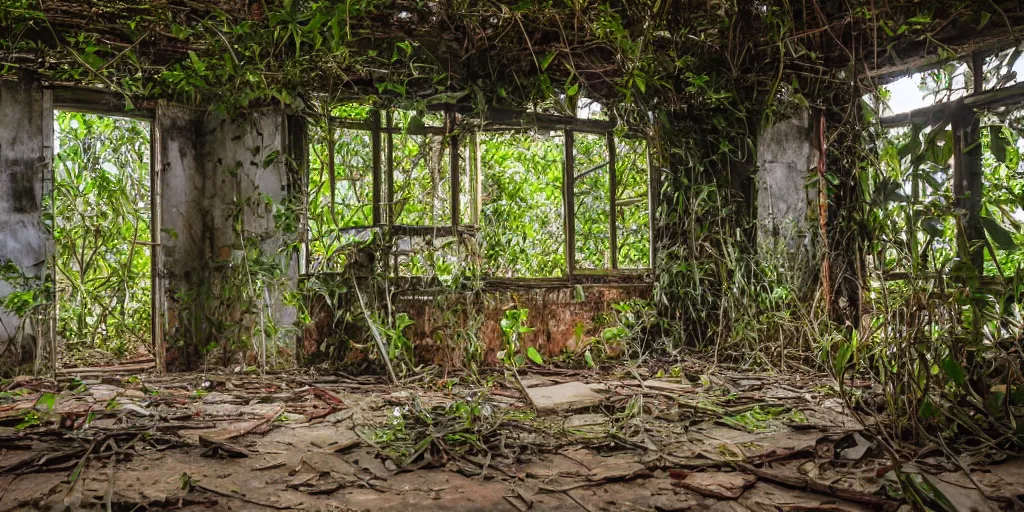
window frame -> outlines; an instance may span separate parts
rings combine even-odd
[[[515,277],[517,281],[546,280],[568,280],[571,284],[579,276],[650,276],[656,257],[654,219],[658,207],[657,196],[658,186],[650,149],[650,138],[636,132],[616,136],[616,122],[495,108],[490,109],[482,116],[474,119],[451,108],[434,109],[444,114],[444,126],[397,127],[395,123],[396,108],[371,108],[369,120],[360,122],[328,115],[328,125],[336,128],[371,131],[373,150],[373,221],[372,225],[346,227],[341,230],[369,231],[387,228],[397,235],[407,237],[432,236],[461,236],[476,233],[480,222],[483,199],[483,170],[481,166],[480,134],[486,132],[525,131],[542,130],[561,131],[563,135],[562,192],[564,246],[566,265],[564,277],[547,278]],[[440,136],[448,140],[443,150],[449,159],[449,195],[451,210],[448,224],[440,225],[409,225],[395,223],[395,134]],[[576,223],[575,190],[577,180],[574,150],[576,133],[604,136],[609,176],[607,195],[611,255],[609,265],[595,269],[578,268],[576,260]],[[626,269],[619,267],[619,249],[617,209],[618,161],[616,140],[645,140],[646,155],[649,253],[646,266]],[[469,202],[466,221],[462,219],[463,149],[466,149],[466,182]],[[456,129],[461,120],[468,129]],[[397,254],[394,270],[397,274]]]

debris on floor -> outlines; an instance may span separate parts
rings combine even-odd
[[[561,370],[514,379],[499,376],[412,380],[396,391],[384,379],[290,373],[267,376],[185,374],[115,378],[92,372],[55,381],[21,377],[3,383],[0,398],[0,510],[373,510],[620,510],[897,510],[902,504],[899,477],[928,489],[937,504],[952,511],[1013,509],[1024,492],[1022,461],[974,467],[968,476],[952,461],[935,454],[896,467],[867,431],[809,376],[723,375],[694,385],[683,378],[636,378],[635,371],[603,374]]]

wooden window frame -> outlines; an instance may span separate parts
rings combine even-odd
[[[658,195],[648,141],[646,154],[648,211],[649,257],[646,267],[623,269],[619,268],[618,220],[616,215],[618,178],[616,141],[622,138],[615,135],[616,124],[612,121],[581,119],[563,116],[491,108],[480,119],[470,120],[471,129],[461,134],[457,129],[460,114],[452,109],[444,109],[444,126],[396,127],[394,117],[396,109],[372,109],[368,121],[358,121],[329,117],[329,125],[336,128],[370,131],[373,145],[373,225],[345,227],[341,230],[360,231],[387,228],[399,236],[457,236],[475,233],[479,225],[483,200],[482,186],[484,171],[481,167],[480,134],[486,132],[547,130],[563,132],[564,139],[562,198],[566,264],[565,277],[571,284],[579,276],[626,276],[650,274],[654,266],[656,245],[654,226]],[[450,222],[445,225],[407,225],[395,223],[395,134],[442,136],[448,139],[446,150],[449,161],[450,203],[451,207]],[[575,156],[575,137],[577,133],[604,136],[608,160],[605,164],[609,172],[608,199],[611,259],[608,268],[582,269],[576,265]],[[468,146],[466,167],[469,203],[468,219],[463,222],[461,198],[463,183],[461,154],[464,144]],[[517,277],[512,280],[535,280],[539,278]]]

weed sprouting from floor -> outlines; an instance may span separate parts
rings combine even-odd
[[[419,397],[412,394],[410,404],[394,407],[384,424],[367,433],[368,440],[379,447],[382,453],[400,467],[416,464],[440,467],[452,459],[467,460],[485,460],[492,456],[515,457],[521,449],[514,441],[514,433],[518,430],[533,430],[528,424],[533,417],[533,413],[525,410],[502,410],[484,400],[482,395],[453,401],[446,404],[424,407]]]

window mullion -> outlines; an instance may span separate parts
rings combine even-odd
[[[460,188],[460,168],[459,141],[458,136],[455,132],[455,113],[449,110],[446,114],[447,133],[449,134],[450,177],[451,213],[451,224],[453,231],[457,230],[460,223],[460,198],[459,194]]]
[[[614,135],[612,132],[607,132],[607,139],[608,167],[609,175],[609,206],[610,248],[611,253],[610,264],[612,269],[618,269],[618,249],[617,226],[617,180],[616,157],[616,151]]]
[[[572,283],[575,270],[575,207],[574,199],[575,195],[574,132],[567,129],[564,134],[563,189],[563,196],[564,224],[566,244],[566,256],[567,276]]]
[[[648,235],[649,257],[649,267],[654,270],[656,258],[656,241],[655,216],[658,206],[661,186],[660,185],[660,173],[656,168],[654,159],[651,149],[651,142],[658,140],[657,137],[648,139],[645,145],[646,149],[647,176],[648,192]]]
[[[379,110],[375,109],[371,111],[371,139],[372,161],[372,222],[374,226],[378,226],[382,224],[381,176],[382,175],[381,140],[381,120]]]
[[[470,159],[469,163],[471,171],[470,174],[470,198],[471,202],[470,209],[470,220],[472,225],[479,226],[480,222],[480,218],[482,194],[481,153],[480,155],[479,132],[475,131],[470,136]]]
[[[395,192],[394,183],[394,128],[393,111],[389,109],[386,114],[386,200],[387,207],[386,210],[386,224],[391,225],[395,224],[394,211]]]

